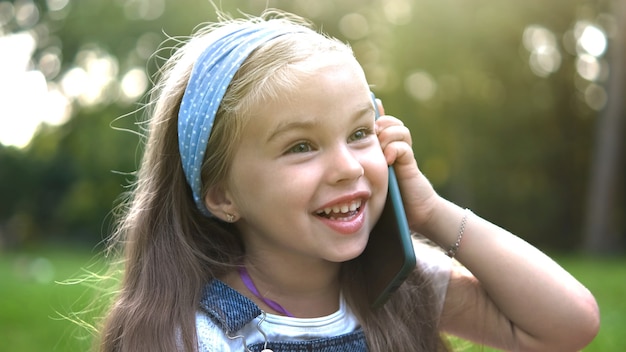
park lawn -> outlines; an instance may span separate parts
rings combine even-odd
[[[90,345],[90,334],[88,329],[81,327],[73,320],[76,312],[84,311],[97,292],[89,289],[89,284],[67,284],[73,280],[83,277],[88,271],[102,272],[102,264],[94,253],[83,249],[73,249],[48,248],[16,253],[0,253],[0,319],[0,351],[87,351]],[[599,303],[602,316],[600,334],[585,351],[599,352],[626,351],[626,340],[620,337],[626,326],[626,258],[603,258],[567,255],[558,257],[557,261],[567,269],[590,289],[595,295]],[[491,349],[476,346],[464,341],[452,340],[458,351],[495,351]]]
[[[72,284],[71,282],[86,275],[86,270],[101,271],[94,266],[96,255],[84,249],[56,248],[43,248],[15,253],[0,252],[0,298],[0,351],[87,351],[91,344],[89,331],[70,320],[78,317],[76,313],[84,311],[93,299],[94,291],[89,289],[87,284]]]
[[[595,339],[584,351],[610,352],[615,351],[626,351],[626,341],[623,334],[626,329],[626,277],[626,257],[608,257],[604,258],[590,257],[576,257],[568,256],[557,261],[590,289],[595,296],[600,308],[601,324],[599,334]]]

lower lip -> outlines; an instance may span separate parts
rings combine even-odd
[[[360,208],[358,213],[354,215],[348,219],[333,219],[322,217],[318,217],[325,225],[329,227],[335,231],[342,234],[347,235],[353,234],[357,232],[364,226],[365,220],[364,203]]]

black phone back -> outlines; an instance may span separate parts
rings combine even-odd
[[[416,266],[416,258],[398,184],[394,169],[390,165],[389,170],[389,182],[386,203],[380,218],[372,231],[367,245],[362,255],[362,260],[369,302],[374,309],[383,305],[389,297],[404,281]],[[372,93],[377,119],[379,114],[374,96]]]

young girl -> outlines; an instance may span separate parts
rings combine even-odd
[[[263,17],[221,21],[206,27],[173,54],[161,71],[160,81],[153,92],[145,153],[128,206],[113,238],[113,247],[122,246],[125,266],[121,287],[101,329],[100,351],[441,351],[450,349],[440,336],[444,332],[508,351],[577,351],[589,343],[598,331],[598,308],[592,294],[553,261],[523,240],[440,197],[417,167],[411,147],[411,136],[400,120],[386,115],[377,120],[366,77],[347,45],[313,31],[293,16],[269,12]],[[372,309],[366,298],[360,257],[385,203],[389,165],[395,166],[410,228],[438,245],[463,264],[456,265],[442,252],[416,241],[417,268],[382,308]]]

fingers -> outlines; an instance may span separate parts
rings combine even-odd
[[[409,165],[413,165],[415,161],[413,152],[411,148],[407,143],[401,142],[393,142],[389,144],[383,149],[383,153],[386,161],[388,165],[392,165],[396,166],[408,164]]]
[[[390,116],[383,116],[376,121],[376,132],[382,149],[388,164],[403,163],[412,163],[414,162],[411,137],[409,129],[397,118]]]
[[[386,145],[392,142],[397,141],[405,142],[410,146],[412,145],[412,141],[409,129],[403,124],[401,120],[391,116],[381,116],[376,122],[376,133],[383,148],[384,149]]]

